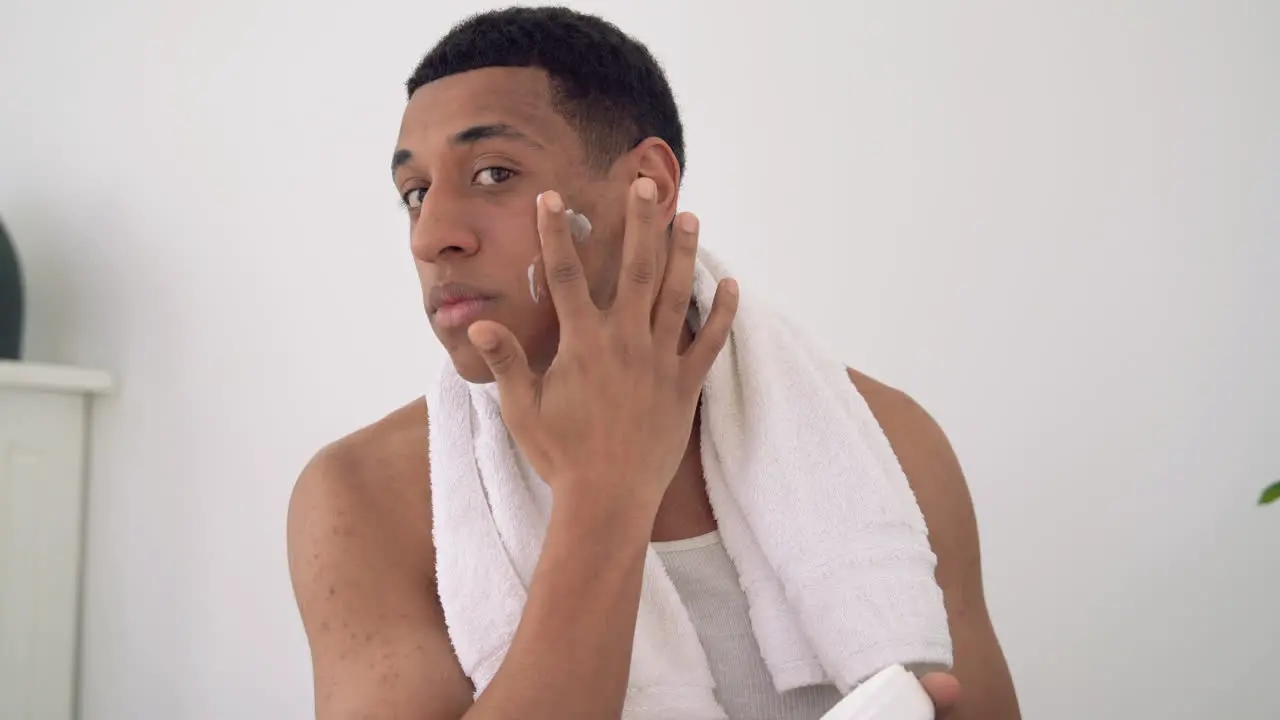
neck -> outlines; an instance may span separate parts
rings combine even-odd
[[[700,417],[695,415],[692,431],[682,460],[663,498],[654,522],[651,541],[656,542],[685,539],[701,535],[716,529],[717,525],[707,496],[700,451]]]
[[[700,412],[696,412],[683,458],[664,496],[655,519],[651,540],[655,542],[684,539],[701,535],[716,529],[716,523],[707,494],[701,459]],[[679,351],[683,352],[692,342],[694,334],[687,324],[680,338]]]

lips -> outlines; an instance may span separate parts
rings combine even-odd
[[[464,327],[474,321],[494,299],[493,295],[473,286],[457,283],[445,283],[432,288],[428,296],[427,311],[438,326],[444,328]]]

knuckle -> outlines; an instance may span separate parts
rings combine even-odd
[[[635,357],[636,352],[632,342],[622,335],[615,335],[611,344],[613,354],[617,360],[625,366],[630,366]]]
[[[680,368],[679,356],[673,355],[665,362],[661,362],[657,363],[656,375],[661,380],[664,385],[670,385],[679,379],[681,367]]]
[[[704,332],[700,339],[705,343],[706,350],[713,355],[718,354],[726,344],[728,335],[727,330],[722,324],[718,324],[713,328],[708,328],[708,332]]]
[[[515,356],[509,351],[505,350],[500,350],[490,355],[490,364],[493,369],[500,371],[504,371],[512,365]]]
[[[636,364],[636,354],[634,349],[628,344],[624,342],[619,344],[616,350],[618,362],[625,368],[633,368]]]
[[[591,363],[588,356],[595,353],[585,353],[571,349],[567,349],[558,353],[556,359],[557,363],[563,361],[570,372],[575,375],[583,375],[590,369]]]
[[[629,334],[619,333],[612,337],[611,347],[613,356],[624,368],[632,368],[644,363],[646,356],[646,347]]]
[[[709,366],[719,355],[723,347],[713,339],[708,338],[697,354],[700,359],[700,365]]]
[[[570,284],[579,281],[583,276],[581,267],[576,263],[571,260],[563,260],[553,264],[548,273],[549,281],[558,284]]]
[[[688,292],[677,292],[671,297],[669,307],[672,312],[682,317],[686,314],[689,305],[691,301],[691,294]]]
[[[656,277],[656,269],[655,265],[652,261],[645,259],[639,259],[630,263],[627,270],[628,275],[631,281],[640,284],[652,284]]]

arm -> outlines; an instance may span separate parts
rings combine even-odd
[[[453,653],[435,587],[431,537],[427,451],[418,404],[413,429],[403,441],[370,443],[358,436],[322,451],[301,474],[292,497],[289,515],[289,557],[295,592],[312,651],[317,718],[326,720],[411,718],[415,720],[457,720],[461,718],[603,718],[619,716],[625,693],[646,548],[654,517],[644,508],[557,502],[518,632],[497,675],[473,706],[473,689]]]
[[[927,524],[932,548],[939,559],[935,575],[943,593],[953,641],[955,660],[952,672],[959,681],[962,696],[948,720],[1018,720],[1020,713],[1010,672],[990,619],[985,602],[976,518],[962,469],[943,431],[928,413],[904,393],[850,369],[849,375],[885,432],[915,494]]]
[[[531,583],[527,604],[510,648],[498,672],[466,718],[585,719],[619,718],[627,688],[644,561],[653,522],[652,513],[560,502],[553,512],[546,540]]]
[[[305,468],[295,486],[288,513],[288,551],[292,583],[312,655],[316,717],[321,720],[412,718],[416,720],[455,720],[462,717],[471,703],[472,687],[454,657],[435,590],[429,502],[424,481],[406,482],[394,459],[373,463],[366,459],[392,448],[383,442],[368,444],[355,435],[321,451]],[[403,465],[426,467],[425,443],[418,441],[422,460]]]

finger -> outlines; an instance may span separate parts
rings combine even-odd
[[[561,324],[562,331],[585,321],[593,312],[598,312],[591,298],[584,270],[571,238],[569,223],[562,197],[553,190],[540,195],[538,199],[538,225],[548,289]]]
[[[527,400],[531,395],[535,378],[528,365],[527,359],[522,347],[511,331],[502,325],[491,321],[477,321],[468,326],[468,337],[494,375],[504,407],[514,407]]]
[[[701,387],[712,365],[727,341],[739,303],[739,291],[735,280],[726,279],[719,282],[708,318],[694,340],[684,353],[682,371],[686,391],[693,392]]]
[[[641,328],[647,330],[656,293],[657,273],[657,237],[664,229],[657,227],[656,185],[652,179],[642,177],[632,184],[617,293],[613,308],[615,313],[637,331]]]
[[[957,705],[960,697],[961,689],[958,680],[952,675],[938,672],[924,675],[920,682],[934,703],[937,712],[937,716],[940,720],[946,717]]]
[[[654,341],[659,348],[676,348],[685,325],[691,297],[698,245],[698,219],[692,213],[682,213],[676,220],[672,235],[671,249],[667,261],[657,302],[654,307],[653,314]]]

